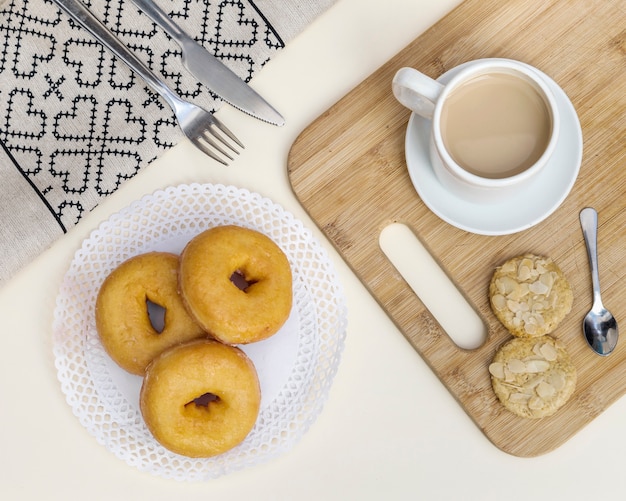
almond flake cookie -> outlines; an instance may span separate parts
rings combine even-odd
[[[519,416],[536,419],[552,415],[569,400],[575,389],[577,378],[576,370],[563,343],[547,335],[537,338],[513,338],[498,349],[489,368],[493,388],[496,395],[505,408]]]
[[[558,266],[548,257],[527,254],[510,259],[495,269],[489,288],[489,293],[492,310],[500,321],[515,337],[536,337],[551,333],[571,310],[573,301],[573,295],[570,284]]]

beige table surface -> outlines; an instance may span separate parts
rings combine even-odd
[[[246,145],[246,151],[228,168],[219,166],[187,144],[181,144],[120,189],[59,242],[0,289],[1,346],[0,357],[0,500],[42,499],[139,500],[182,499],[318,500],[491,499],[625,499],[626,483],[622,465],[626,464],[626,399],[621,399],[556,451],[537,458],[521,459],[502,453],[485,438],[380,309],[328,243],[326,247],[336,266],[347,296],[349,326],[342,361],[323,412],[303,438],[287,453],[260,465],[204,483],[182,483],[150,476],[129,466],[100,445],[82,427],[66,403],[56,378],[51,345],[51,320],[60,281],[82,240],[103,220],[136,199],[159,188],[183,183],[200,182],[232,184],[261,193],[284,206],[309,226],[320,240],[327,243],[298,203],[290,187],[286,172],[287,153],[299,133],[312,121],[457,4],[458,0],[341,0],[273,59],[252,82],[284,115],[288,124],[279,130],[226,107],[217,115],[232,128]]]

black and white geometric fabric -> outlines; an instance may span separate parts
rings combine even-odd
[[[0,0],[0,199],[0,210],[20,211],[15,191],[28,199],[36,218],[49,219],[45,233],[65,233],[104,198],[184,137],[169,106],[121,62],[49,0]],[[335,0],[304,2],[292,0],[156,0],[157,4],[186,32],[247,81],[292,38]],[[191,76],[181,64],[180,48],[129,0],[85,0],[91,11],[180,96],[213,111],[222,103]],[[15,245],[28,240],[28,222],[23,222],[21,214],[6,215],[0,212],[2,233],[0,246]],[[5,259],[0,281],[20,264]],[[33,244],[41,250],[42,240],[35,234]],[[0,257],[8,253],[5,247]]]

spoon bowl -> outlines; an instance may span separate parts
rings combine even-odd
[[[608,355],[613,351],[617,343],[618,337],[618,330],[616,320],[610,312],[603,307],[597,309],[594,307],[585,317],[583,321],[583,329],[586,340],[592,349],[597,353],[601,355]]]
[[[618,339],[618,328],[616,320],[613,316],[603,305],[600,290],[597,250],[597,237],[598,219],[597,212],[592,208],[585,208],[580,213],[579,217],[586,246],[591,270],[593,293],[593,306],[583,321],[583,332],[589,345],[598,355],[607,356],[615,349]]]

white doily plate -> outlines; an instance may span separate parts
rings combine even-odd
[[[292,215],[268,199],[243,189],[224,185],[194,184],[174,187],[146,196],[108,219],[83,242],[63,280],[57,300],[53,325],[53,347],[56,366],[63,393],[81,423],[99,442],[130,465],[158,476],[180,480],[197,481],[213,478],[256,464],[290,448],[307,430],[321,411],[338,366],[346,335],[347,314],[343,292],[330,259],[315,237]],[[94,305],[101,282],[118,264],[135,255],[152,250],[180,252],[191,238],[205,229],[222,224],[234,224],[258,230],[273,239],[288,256],[293,272],[294,306],[287,322],[277,334],[265,341],[243,347],[257,367],[262,391],[261,410],[255,426],[244,442],[227,453],[209,459],[192,459],[172,453],[156,442],[145,426],[139,408],[139,394],[142,378],[127,373],[112,362],[101,346],[95,327]]]

